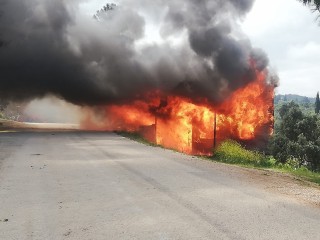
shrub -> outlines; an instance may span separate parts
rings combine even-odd
[[[268,166],[273,164],[262,154],[256,151],[252,151],[248,150],[241,146],[238,142],[231,140],[227,140],[218,146],[218,147],[214,152],[213,156],[217,159],[224,162],[228,163],[243,164],[247,164],[255,166]]]

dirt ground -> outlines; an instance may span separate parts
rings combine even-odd
[[[299,201],[319,207],[320,207],[320,187],[318,184],[307,181],[288,173],[284,173],[269,169],[254,169],[227,165],[228,171],[234,171],[240,173],[242,177],[250,182],[261,186],[265,189],[272,192],[281,194],[289,197],[294,198]],[[224,164],[219,163],[223,169]]]

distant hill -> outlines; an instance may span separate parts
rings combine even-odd
[[[276,95],[274,100],[276,104],[282,101],[283,102],[289,102],[293,101],[299,104],[313,103],[315,102],[315,98],[305,97],[307,96],[302,96],[294,94],[287,94],[283,95],[279,94],[280,95]]]

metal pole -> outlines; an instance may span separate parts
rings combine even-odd
[[[157,125],[158,123],[157,114],[155,114],[155,125],[154,129],[155,133],[155,144],[158,144],[157,137]]]
[[[214,146],[213,146],[215,150],[216,146],[216,142],[217,128],[217,116],[215,111],[214,116]]]

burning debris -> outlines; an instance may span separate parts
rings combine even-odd
[[[52,94],[78,105],[86,106],[94,116],[88,116],[84,122],[85,127],[113,130],[137,131],[142,128],[156,143],[188,153],[207,152],[201,145],[212,145],[215,121],[218,141],[225,138],[247,139],[255,139],[262,134],[269,137],[272,123],[272,100],[275,83],[269,73],[267,57],[262,50],[253,48],[248,38],[240,31],[239,22],[252,7],[253,0],[185,0],[169,1],[122,0],[117,6],[110,4],[94,18],[81,11],[82,0],[67,1],[33,0],[5,0],[1,2],[0,25],[0,93],[2,97],[15,100],[25,100],[37,98]]]

